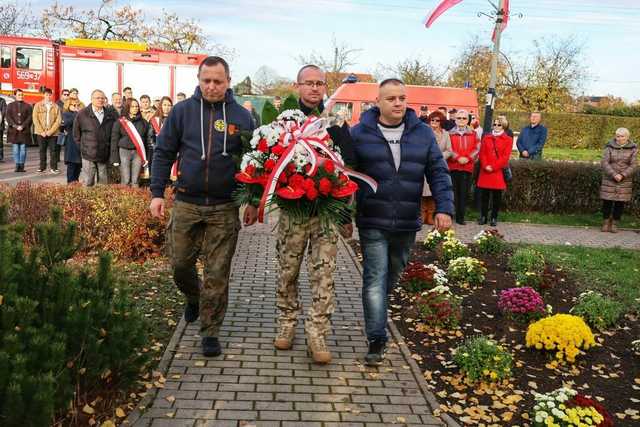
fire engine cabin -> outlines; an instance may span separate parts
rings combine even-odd
[[[207,56],[200,54],[188,54],[152,49],[143,43],[78,39],[71,39],[64,41],[54,41],[46,39],[0,36],[0,93],[11,96],[16,88],[23,89],[26,102],[35,103],[42,99],[43,88],[51,88],[54,92],[54,99],[59,99],[61,90],[75,88],[79,89],[79,97],[87,105],[90,101],[90,94],[95,89],[102,89],[109,99],[113,92],[121,93],[123,88],[132,87],[135,98],[147,93],[152,99],[169,95],[173,100],[179,91],[191,96],[197,84],[197,70],[199,63]]]
[[[474,114],[478,113],[477,93],[472,89],[406,85],[408,107],[414,109],[418,115],[422,105],[427,105],[431,112],[442,106],[450,108],[464,109]],[[376,103],[376,98],[378,94],[378,83],[363,83],[344,83],[336,90],[327,103],[327,107],[334,113],[345,110],[347,119],[350,125],[354,125],[358,123],[361,114]]]

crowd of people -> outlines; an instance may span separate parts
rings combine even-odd
[[[8,105],[0,105],[0,121],[3,125],[5,117],[8,124],[7,140],[12,146],[16,172],[26,172],[25,167],[27,147],[32,141],[32,131],[39,148],[39,167],[36,172],[58,174],[61,154],[66,165],[68,183],[81,181],[85,186],[93,186],[96,182],[104,184],[108,182],[108,164],[119,167],[121,184],[137,186],[142,169],[148,170],[157,136],[174,103],[170,97],[166,96],[152,100],[149,95],[141,95],[139,100],[135,98],[130,87],[125,87],[122,93],[113,92],[109,104],[104,92],[98,89],[91,92],[91,103],[87,106],[78,98],[79,92],[76,88],[62,90],[58,101],[53,102],[53,91],[47,87],[43,91],[43,100],[32,106],[24,101],[24,92],[19,89],[14,91],[15,101]],[[183,93],[177,93],[176,102],[183,101],[187,96]]]
[[[234,200],[236,160],[244,151],[240,133],[253,130],[261,123],[251,103],[238,104],[230,87],[229,64],[221,57],[208,57],[199,65],[197,90],[190,98],[178,93],[176,104],[168,96],[153,100],[145,94],[136,99],[130,87],[111,95],[110,104],[103,90],[93,90],[88,107],[79,100],[77,89],[64,90],[58,103],[52,101],[52,90],[45,90],[43,100],[32,107],[24,102],[22,90],[15,91],[16,101],[0,109],[8,124],[8,141],[12,144],[17,173],[25,171],[26,145],[30,142],[32,124],[40,149],[40,172],[58,173],[59,149],[63,146],[68,182],[81,181],[85,186],[108,182],[107,165],[119,166],[122,185],[138,185],[140,176],[150,175],[151,213],[157,217],[165,216],[165,191],[172,175],[179,175],[166,240],[176,286],[186,295],[185,321],[192,322],[200,317],[203,355],[216,357],[222,350],[218,337],[227,306],[230,266],[241,226],[238,207]],[[326,129],[347,165],[377,181],[377,191],[364,187],[358,191],[355,217],[363,255],[363,304],[369,348],[364,360],[370,365],[382,364],[387,341],[386,330],[388,295],[406,265],[417,232],[425,221],[441,231],[449,229],[453,221],[465,225],[466,203],[473,182],[480,205],[480,224],[496,225],[503,195],[512,174],[509,167],[514,135],[505,116],[494,117],[491,130],[483,130],[469,111],[420,108],[419,114],[408,108],[405,84],[397,78],[381,81],[376,104],[361,114],[360,123],[350,128],[343,118]],[[281,211],[278,228],[278,259],[280,271],[277,287],[278,329],[273,346],[283,351],[292,348],[301,307],[298,296],[298,274],[306,252],[313,298],[305,324],[309,353],[315,363],[329,363],[332,357],[326,342],[335,302],[333,275],[336,267],[337,233],[350,238],[354,227],[350,221],[337,227],[324,227],[316,217],[301,223]],[[627,129],[620,128],[605,148],[602,163],[603,231],[615,231],[625,203],[631,198],[638,149]],[[318,66],[306,65],[298,72],[295,85],[299,98],[299,108],[304,114],[325,116],[326,74]],[[530,114],[530,124],[521,129],[516,145],[521,159],[533,161],[541,159],[548,132],[538,111]],[[246,227],[256,222],[258,208],[250,203],[244,210],[242,221]],[[203,280],[197,273],[196,262],[200,256],[205,267]]]

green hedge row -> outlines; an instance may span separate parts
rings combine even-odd
[[[623,117],[603,115],[570,113],[543,113],[543,123],[549,131],[547,145],[552,147],[575,148],[584,148],[599,149],[603,148],[607,141],[614,137],[616,129],[623,127],[629,129],[632,140],[640,140],[640,117]],[[529,112],[499,112],[496,114],[504,114],[508,118],[511,130],[518,131],[529,124]]]
[[[512,160],[511,164],[513,178],[503,198],[506,209],[516,211],[533,211],[551,213],[588,213],[600,211],[602,203],[599,195],[602,173],[600,165],[584,162]],[[634,187],[632,201],[627,204],[625,211],[640,217],[640,168],[634,176]]]

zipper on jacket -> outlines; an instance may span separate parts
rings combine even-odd
[[[210,115],[209,126],[208,141],[207,152],[205,166],[206,170],[205,171],[205,193],[206,191],[205,202],[207,206],[209,203],[208,181],[209,169],[209,163],[211,155],[211,150],[213,130],[214,107],[211,104]]]

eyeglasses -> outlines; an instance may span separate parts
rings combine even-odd
[[[311,87],[316,87],[320,88],[325,86],[326,84],[326,82],[322,81],[307,81],[303,82],[299,82],[298,84]]]
[[[499,123],[495,123],[494,122],[493,127],[502,127],[503,125]]]

